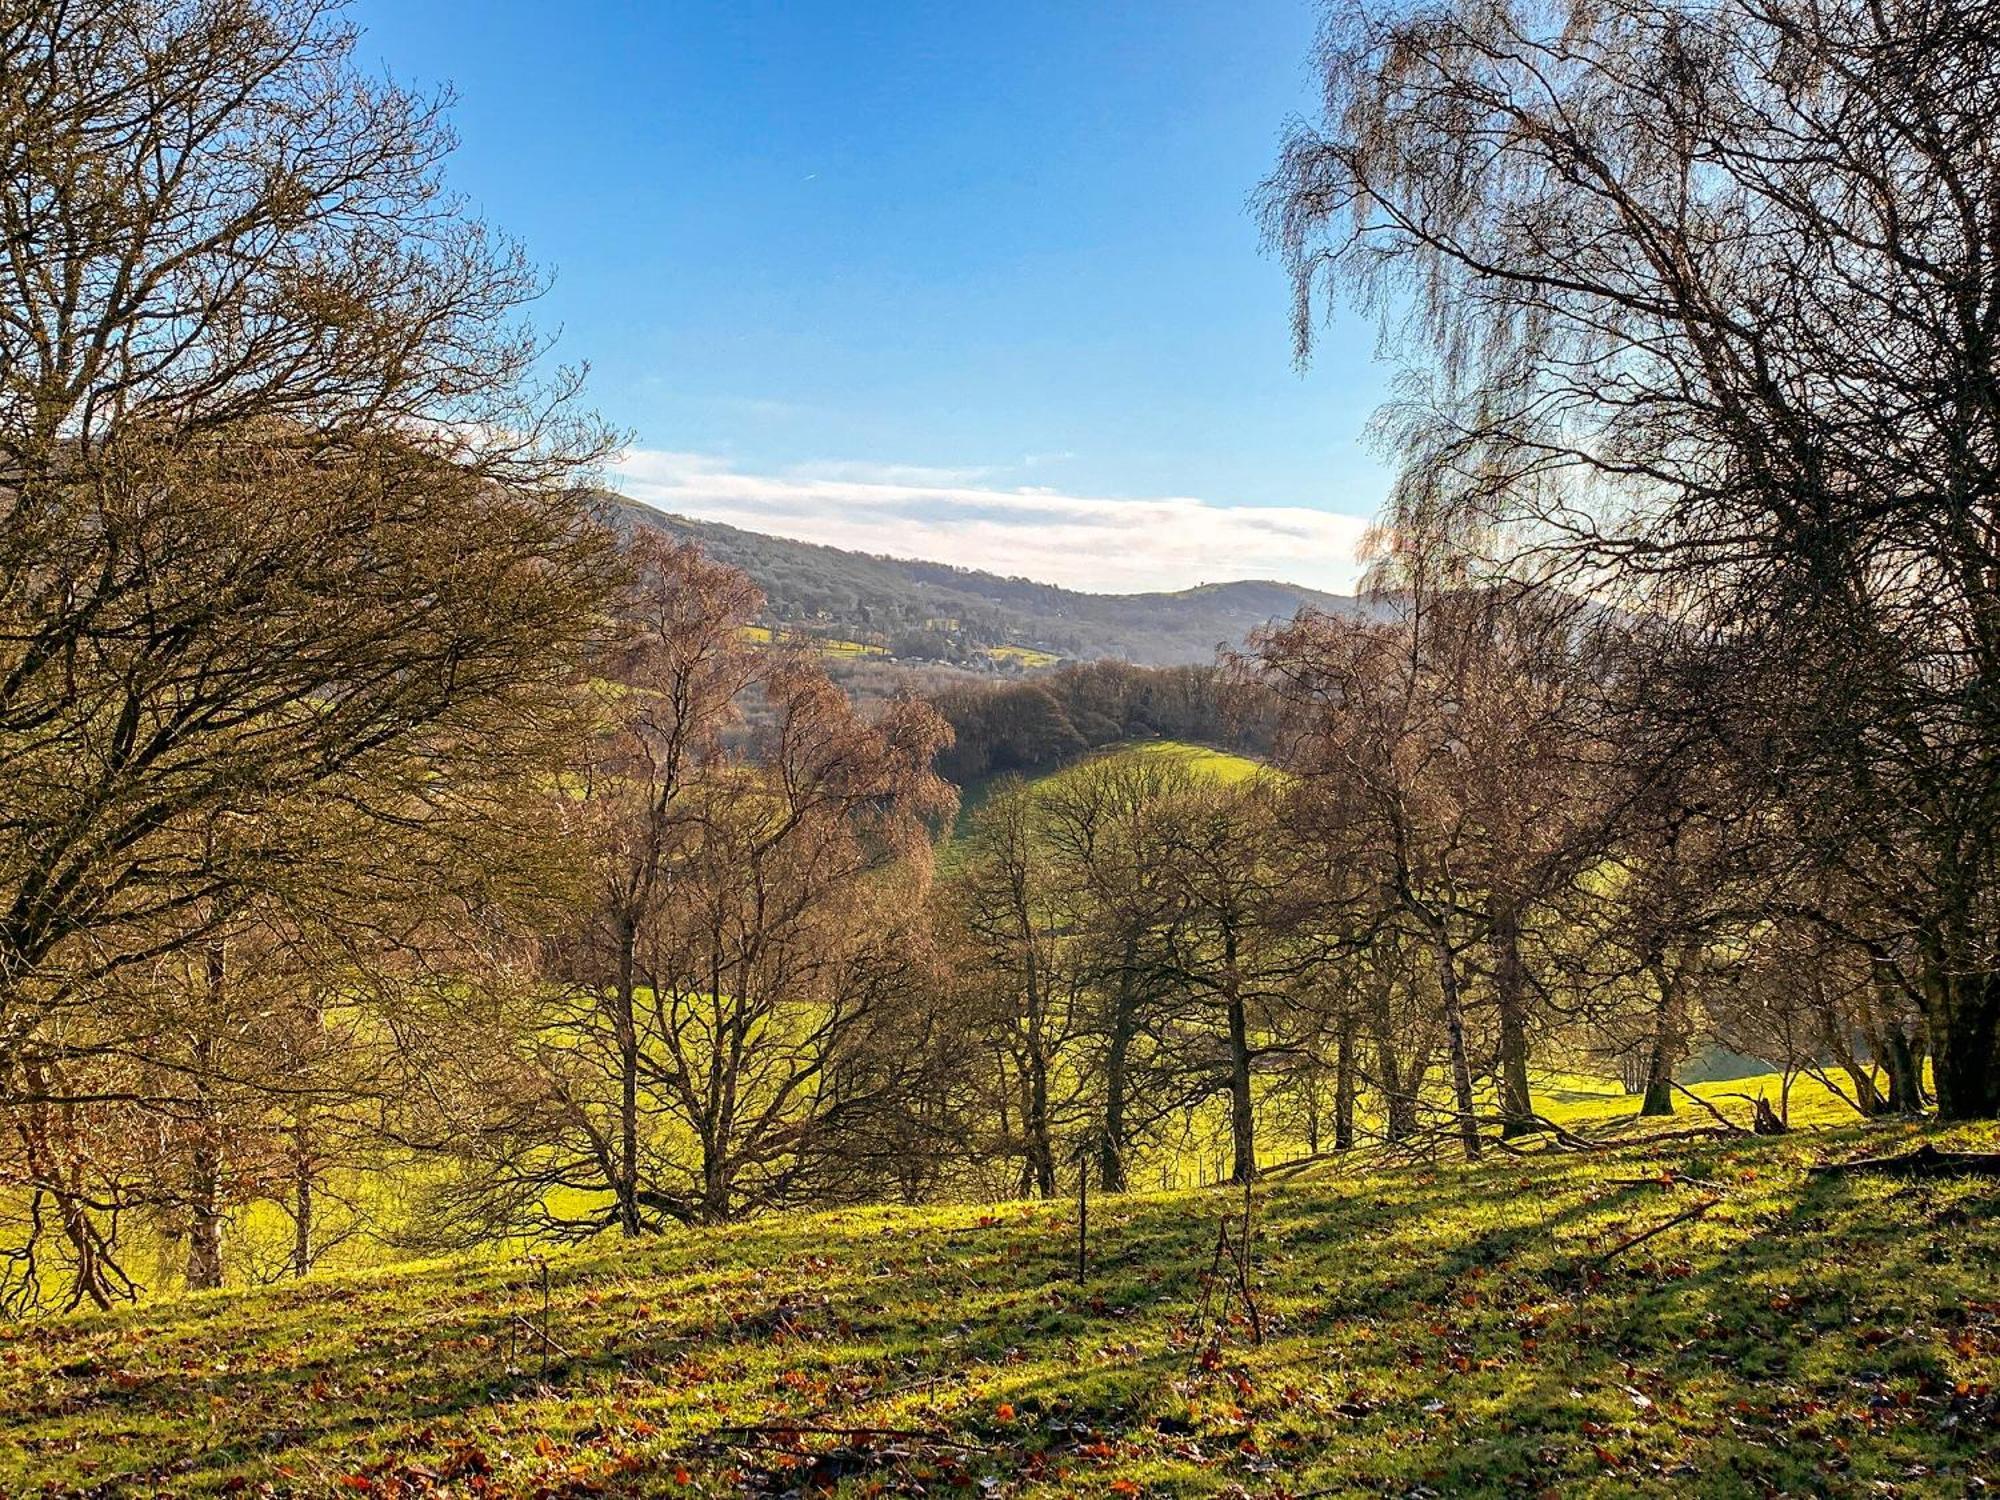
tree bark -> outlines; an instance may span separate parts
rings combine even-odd
[[[220,1120],[212,1094],[211,1073],[216,1063],[217,1041],[215,1035],[226,1003],[226,960],[222,944],[210,944],[206,957],[207,1004],[202,1031],[194,1043],[194,1086],[197,1099],[187,1197],[189,1216],[185,1279],[190,1290],[219,1289],[223,1280],[221,1191],[223,1166]]]
[[[1528,1068],[1527,1012],[1528,1000],[1528,976],[1519,951],[1519,911],[1510,904],[1495,907],[1490,938],[1494,962],[1494,988],[1499,1030],[1499,1090],[1503,1138],[1513,1138],[1542,1129],[1534,1111]]]
[[[1661,1117],[1674,1115],[1673,1074],[1681,1045],[1674,984],[1661,962],[1649,964],[1655,982],[1658,999],[1647,1062],[1645,1088],[1640,1113],[1641,1117]]]
[[[1475,1161],[1480,1158],[1481,1148],[1466,1041],[1462,999],[1456,966],[1447,935],[1438,923],[1433,923],[1433,937],[1447,1034],[1457,1127],[1466,1161]]]
[[[1128,1085],[1129,1053],[1135,1030],[1135,984],[1136,943],[1128,938],[1114,1001],[1106,1063],[1106,1090],[1103,1126],[1099,1147],[1100,1189],[1111,1194],[1127,1190],[1125,1119]]]
[[[1374,1027],[1378,1073],[1385,1098],[1385,1136],[1391,1144],[1412,1139],[1418,1128],[1416,1092],[1427,1069],[1427,1058],[1419,1057],[1406,1070],[1396,1050],[1394,1018],[1390,1010],[1391,980],[1386,969],[1378,979],[1374,996]]]
[[[1937,1115],[1940,1120],[1974,1120],[2000,1117],[2000,978],[1990,974],[1951,974],[1934,965],[1926,979]]]
[[[1057,1191],[1055,1159],[1050,1125],[1048,1074],[1046,1062],[1037,1049],[1031,1052],[1029,1062],[1028,1095],[1023,1107],[1028,1119],[1029,1168],[1037,1194],[1044,1199],[1054,1199]]]
[[[638,1237],[643,1228],[638,1197],[638,1104],[640,1055],[635,1001],[637,926],[629,915],[620,920],[618,963],[613,1021],[620,1073],[620,1092],[618,1130],[619,1154],[612,1180],[617,1218],[623,1236]]]
[[[1230,1182],[1245,1185],[1256,1178],[1255,1127],[1247,1015],[1238,968],[1238,952],[1235,934],[1232,930],[1225,935],[1224,956],[1224,980],[1230,1060],[1231,1130],[1233,1158]]]
[[[1864,1118],[1875,1118],[1887,1112],[1888,1107],[1877,1086],[1872,1070],[1862,1064],[1856,1056],[1851,1034],[1835,1002],[1827,996],[1823,981],[1815,974],[1810,991],[1810,1009],[1819,1031],[1823,1053],[1845,1072],[1854,1091],[1852,1104]]]
[[[74,1132],[71,1122],[72,1107],[37,1101],[17,1110],[15,1123],[29,1171],[37,1190],[53,1199],[64,1238],[70,1243],[72,1255],[70,1294],[66,1310],[74,1310],[86,1301],[100,1309],[109,1309],[115,1299],[101,1241],[82,1196],[84,1160],[69,1148]],[[31,1094],[47,1095],[53,1089],[49,1069],[36,1061],[23,1065]]]
[[[292,1215],[294,1228],[291,1268],[294,1278],[304,1279],[311,1271],[314,1249],[314,1218],[316,1210],[314,1198],[313,1132],[310,1103],[301,1103],[292,1128],[293,1185]]]
[[[1890,1021],[1884,1024],[1884,1062],[1889,1074],[1889,1105],[1892,1111],[1903,1114],[1916,1114],[1924,1108],[1926,1099],[1922,1084],[1922,1064],[1900,1022]]]
[[[1342,1017],[1336,1039],[1334,1150],[1342,1152],[1351,1150],[1354,1143],[1354,1119],[1356,1092],[1355,1048],[1357,1025],[1355,1016],[1348,1011]]]

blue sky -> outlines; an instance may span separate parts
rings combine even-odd
[[[1387,483],[1363,430],[1388,388],[1371,327],[1349,317],[1336,324],[1305,376],[1289,360],[1287,286],[1245,207],[1288,116],[1311,107],[1307,59],[1318,12],[1308,0],[1183,3],[778,3],[713,0],[356,0],[363,61],[415,84],[457,88],[455,184],[557,276],[538,319],[561,330],[560,358],[590,362],[592,404],[635,438],[618,482],[660,505],[771,531],[1102,588],[1168,587],[1260,574],[1337,587],[1352,580],[1354,537]]]

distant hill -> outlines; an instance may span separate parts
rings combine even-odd
[[[609,498],[617,523],[626,529],[650,528],[695,542],[708,556],[744,570],[766,594],[766,620],[883,647],[899,660],[942,661],[1000,669],[1050,665],[1052,659],[1119,659],[1143,665],[1171,665],[1211,661],[1219,645],[1239,646],[1251,632],[1308,606],[1335,614],[1365,610],[1354,598],[1264,579],[1215,584],[1175,592],[1095,594],[938,563],[873,555],[777,537],[662,512],[622,497]]]

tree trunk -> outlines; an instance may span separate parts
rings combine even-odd
[[[1050,1113],[1049,1067],[1045,1047],[1045,1017],[1037,970],[1031,961],[1028,975],[1027,1022],[1024,1075],[1024,1094],[1021,1105],[1027,1150],[1026,1173],[1036,1194],[1046,1200],[1056,1196],[1056,1170]]]
[[[222,1221],[219,1203],[221,1169],[220,1154],[210,1146],[197,1146],[190,1178],[188,1245],[185,1274],[187,1286],[194,1291],[220,1288],[223,1278],[221,1237]]]
[[[1230,1057],[1231,1134],[1233,1158],[1230,1182],[1244,1185],[1254,1180],[1256,1172],[1255,1128],[1247,1015],[1237,968],[1237,950],[1234,932],[1226,934],[1224,951],[1225,999]]]
[[[1837,1004],[1827,995],[1824,982],[1815,975],[1810,992],[1810,1010],[1819,1031],[1822,1052],[1845,1071],[1854,1090],[1853,1105],[1864,1118],[1875,1118],[1887,1112],[1887,1105],[1878,1088],[1872,1070],[1862,1064],[1856,1056],[1851,1034]]]
[[[1836,1053],[1836,1059],[1848,1076],[1855,1093],[1855,1102],[1858,1112],[1867,1118],[1875,1118],[1892,1112],[1891,1107],[1879,1088],[1871,1070],[1854,1056],[1851,1048],[1841,1048]]]
[[[1427,1067],[1427,1059],[1418,1058],[1409,1069],[1404,1068],[1395,1046],[1395,1027],[1390,1005],[1392,982],[1386,969],[1378,978],[1373,999],[1373,1027],[1376,1045],[1377,1069],[1384,1095],[1385,1137],[1392,1144],[1412,1139],[1418,1128],[1416,1093]]]
[[[1341,1152],[1351,1150],[1354,1143],[1354,1117],[1356,1090],[1356,1070],[1354,1053],[1356,1040],[1356,1019],[1351,1012],[1342,1015],[1336,1042],[1334,1151]]]
[[[312,1268],[315,1205],[314,1198],[313,1138],[310,1103],[300,1104],[292,1129],[293,1197],[292,1213],[294,1229],[291,1269],[295,1278],[304,1279]]]
[[[1958,1002],[1947,1014],[1943,1027],[1932,1027],[1934,1078],[1938,1117],[1941,1121],[1990,1119],[2000,1116],[2000,1056],[1996,1056],[1996,1040],[2000,1040],[2000,1009],[1991,993],[1993,985],[1983,977],[1962,983],[1979,993]]]
[[[1923,1109],[1926,1101],[1922,1083],[1921,1063],[1901,1023],[1889,1020],[1884,1026],[1884,1062],[1889,1075],[1889,1105],[1892,1111],[1903,1114],[1917,1114]]]
[[[1447,936],[1440,926],[1434,926],[1433,933],[1449,1050],[1449,1057],[1458,1131],[1466,1161],[1476,1161],[1481,1157],[1481,1147],[1465,1034],[1463,1010],[1458,975]]]
[[[1645,1087],[1640,1113],[1643,1118],[1674,1115],[1673,1074],[1681,1045],[1673,983],[1660,962],[1649,965],[1655,981],[1658,999],[1647,1063]]]
[[[1022,1104],[1027,1145],[1027,1171],[1036,1194],[1045,1199],[1054,1198],[1057,1190],[1055,1158],[1049,1114],[1049,1092],[1047,1063],[1038,1047],[1031,1047],[1028,1056],[1025,1097]]]
[[[730,1162],[733,1141],[728,1136],[718,1136],[704,1146],[701,1165],[702,1171],[699,1211],[701,1224],[711,1226],[727,1224],[732,1218],[732,1172]]]
[[[223,1162],[220,1121],[211,1090],[211,1076],[217,1060],[216,1030],[225,1006],[226,967],[224,949],[218,942],[207,949],[207,1013],[194,1046],[193,1070],[196,1105],[187,1196],[189,1216],[185,1280],[191,1290],[219,1289],[223,1280],[221,1199]]]
[[[1494,988],[1499,1030],[1499,1094],[1502,1119],[1501,1133],[1506,1139],[1532,1133],[1542,1128],[1535,1117],[1528,1068],[1527,1012],[1528,1004],[1528,976],[1519,951],[1519,912],[1509,904],[1495,908],[1490,940],[1494,959]]]
[[[1646,1059],[1628,1051],[1619,1056],[1619,1070],[1621,1085],[1624,1093],[1629,1096],[1637,1096],[1645,1091],[1647,1070]]]
[[[1880,1068],[1883,1080],[1880,1089],[1879,1113],[1899,1113],[1898,1084],[1889,1035],[1899,1030],[1893,991],[1882,973],[1882,966],[1876,962],[1872,984],[1861,987],[1857,993],[1861,1033],[1865,1039],[1872,1068]]]
[[[2000,974],[1953,974],[1933,959],[1924,978],[1932,1073],[1937,1092],[1939,1120],[1991,1120],[2000,1114],[2000,1056],[1996,1056],[1996,1044],[2000,1044]]]
[[[1056,1168],[1050,1116],[1049,1068],[1046,1044],[1047,1013],[1037,946],[1037,932],[1033,908],[1021,878],[1016,878],[1013,891],[1014,911],[1023,948],[1025,990],[1025,1073],[1022,1106],[1023,1126],[1027,1147],[1026,1175],[1031,1178],[1035,1192],[1045,1200],[1056,1196]]]
[[[638,1040],[635,995],[636,973],[636,923],[628,917],[621,921],[613,1022],[620,1074],[618,1135],[618,1159],[612,1181],[618,1225],[624,1237],[637,1237],[643,1230],[639,1201],[638,1134],[638,1095],[640,1052]]]
[[[100,1309],[108,1309],[114,1300],[112,1284],[101,1253],[102,1243],[82,1197],[83,1160],[68,1148],[74,1137],[71,1106],[56,1106],[37,1101],[18,1110],[15,1122],[31,1179],[39,1192],[47,1194],[55,1203],[62,1232],[72,1250],[71,1283],[67,1311],[88,1302]],[[53,1090],[50,1070],[40,1063],[30,1062],[24,1066],[30,1094],[46,1095]]]
[[[1125,1119],[1130,1048],[1136,1030],[1134,996],[1136,989],[1133,973],[1137,945],[1128,939],[1125,949],[1125,960],[1116,991],[1106,1063],[1106,1092],[1103,1126],[1099,1147],[1099,1173],[1101,1190],[1112,1193],[1123,1192],[1127,1188]]]

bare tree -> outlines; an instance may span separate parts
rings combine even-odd
[[[1088,1025],[1090,967],[1076,941],[1076,919],[1068,904],[1074,890],[1053,878],[1051,851],[1041,838],[1042,811],[1033,790],[1014,780],[999,785],[970,819],[951,889],[955,923],[963,933],[969,961],[958,970],[977,996],[979,1029],[993,1049],[996,1066],[993,1106],[1002,1154],[1020,1159],[1020,1190],[1051,1198],[1056,1193],[1060,1136],[1087,1108],[1075,1055]]]
[[[1405,457],[1396,524],[1445,534],[1535,580],[1624,595],[1640,618],[1669,623],[1708,669],[1697,697],[1679,672],[1661,679],[1714,755],[1738,759],[1787,807],[1795,882],[1809,891],[1824,870],[1867,898],[1842,912],[1927,1020],[1943,1115],[1968,1118],[2000,1111],[2000,977],[1994,895],[2000,886],[1994,540],[2000,491],[2000,372],[1991,331],[2000,301],[1990,250],[2000,177],[1988,146],[2000,92],[2000,45],[1976,8],[1927,0],[1727,0],[1704,4],[1437,3],[1348,6],[1334,11],[1319,55],[1325,115],[1293,130],[1266,196],[1269,230],[1296,275],[1300,352],[1309,345],[1321,289],[1338,285],[1397,321],[1426,360],[1390,425]]]
[[[1193,1014],[1180,1039],[1183,1066],[1192,1076],[1198,1097],[1215,1093],[1227,1101],[1231,1155],[1229,1181],[1251,1183],[1259,1172],[1257,1133],[1259,1075],[1298,1054],[1303,1014],[1296,997],[1314,957],[1277,918],[1289,873],[1278,834],[1278,797],[1259,779],[1238,783],[1196,785],[1176,802],[1170,836],[1172,871],[1180,908],[1172,928],[1175,982],[1186,992]]]
[[[543,344],[517,315],[541,286],[530,265],[444,191],[445,107],[357,72],[352,28],[321,0],[156,5],[145,0],[26,0],[0,17],[0,587],[0,1108],[16,1116],[33,1193],[75,1187],[59,1212],[82,1297],[101,1302],[121,1286],[103,1254],[132,1178],[109,1121],[146,1094],[183,1143],[191,1280],[214,1281],[231,1175],[223,1130],[194,1124],[243,1080],[227,1038],[179,1020],[239,1014],[232,992],[263,993],[257,974],[232,970],[228,948],[246,928],[339,932],[350,951],[401,952],[507,902],[514,815],[561,745],[562,696],[613,576],[611,541],[574,484],[607,443],[571,406],[574,376],[536,377]],[[180,1015],[152,1003],[162,966],[193,964]]]
[[[1150,1129],[1170,1112],[1187,1104],[1187,1091],[1164,1049],[1176,1022],[1184,1019],[1186,993],[1176,969],[1180,927],[1188,920],[1175,863],[1176,815],[1200,790],[1196,772],[1166,758],[1114,755],[1070,769],[1044,791],[1039,835],[1055,879],[1066,887],[1078,965],[1089,996],[1087,1024],[1098,1054],[1085,1063],[1090,1091],[1098,1098],[1097,1145],[1099,1185],[1109,1193],[1128,1187],[1132,1154]]]
[[[579,887],[543,943],[541,978],[487,1021],[508,1061],[474,1055],[457,1066],[486,1080],[462,1092],[484,1098],[444,1143],[463,1169],[438,1205],[456,1235],[504,1225],[582,1236],[612,1226],[631,1236],[669,1223],[711,1223],[801,1202],[845,1201],[856,1185],[831,1179],[856,1161],[841,1145],[848,1128],[880,1130],[913,1077],[934,1061],[926,1007],[936,991],[927,938],[928,826],[952,801],[929,767],[947,732],[930,709],[904,700],[865,722],[808,657],[750,642],[744,630],[760,601],[743,576],[684,547],[641,539],[621,636],[583,691],[591,703],[579,749],[553,791],[559,857],[580,872]],[[761,699],[763,728],[745,732],[738,703]]]

